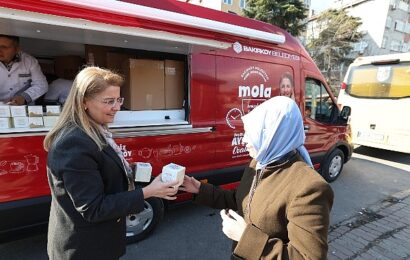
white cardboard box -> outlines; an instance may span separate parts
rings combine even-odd
[[[43,119],[45,128],[46,127],[53,127],[56,123],[59,117],[60,116],[44,116]]]
[[[0,118],[0,129],[7,129],[12,128],[11,118],[9,117],[5,118]]]
[[[43,115],[43,107],[41,106],[28,106],[28,113],[29,117],[42,117]]]
[[[165,165],[162,169],[161,180],[164,182],[171,182],[177,180],[178,180],[178,185],[177,183],[176,187],[180,186],[183,182],[186,168],[182,166],[173,163],[169,163],[171,164]]]
[[[49,105],[47,106],[46,107],[46,115],[51,116],[53,116],[60,115],[61,109],[61,107],[57,105]]]
[[[43,118],[41,117],[29,117],[29,127],[32,128],[42,128],[44,127]]]
[[[0,105],[0,117],[4,118],[11,117],[10,106],[8,105]]]
[[[138,182],[150,182],[151,179],[152,167],[150,163],[137,162],[135,168],[135,181]]]
[[[27,106],[25,105],[21,106],[10,106],[11,116],[14,117],[26,117],[27,115]]]
[[[15,128],[25,128],[29,127],[29,117],[25,116],[26,117],[13,117],[13,124]]]

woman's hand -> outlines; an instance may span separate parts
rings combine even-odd
[[[228,214],[224,208],[220,213],[221,216],[223,221],[222,224],[222,230],[225,235],[229,238],[235,241],[239,241],[247,225],[244,219],[234,211],[229,209]]]
[[[199,193],[199,189],[201,184],[201,182],[192,177],[186,176],[185,174],[183,183],[180,187],[179,190],[187,192],[196,194]]]
[[[159,175],[148,185],[142,189],[144,195],[144,199],[146,199],[150,197],[157,197],[169,200],[175,200],[176,198],[175,194],[178,192],[178,188],[175,186],[178,184],[178,180],[171,182],[165,182],[167,183],[162,182],[160,176],[162,175]]]

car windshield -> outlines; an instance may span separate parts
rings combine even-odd
[[[410,97],[410,63],[406,62],[406,63],[383,65],[366,65],[354,67],[351,68],[346,90],[350,95],[359,97],[372,98],[395,98]]]

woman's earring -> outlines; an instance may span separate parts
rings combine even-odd
[[[87,109],[89,108],[85,107],[85,111],[87,111]]]

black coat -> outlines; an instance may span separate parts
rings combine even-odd
[[[81,130],[77,128],[66,135],[50,149],[47,162],[47,172],[52,198],[49,222],[47,251],[50,259],[85,259],[89,260],[96,259],[117,259],[125,253],[125,239],[126,229],[125,216],[130,213],[136,213],[143,210],[144,202],[142,190],[127,191],[128,187],[126,176],[121,160],[109,145],[100,151],[94,141]]]

